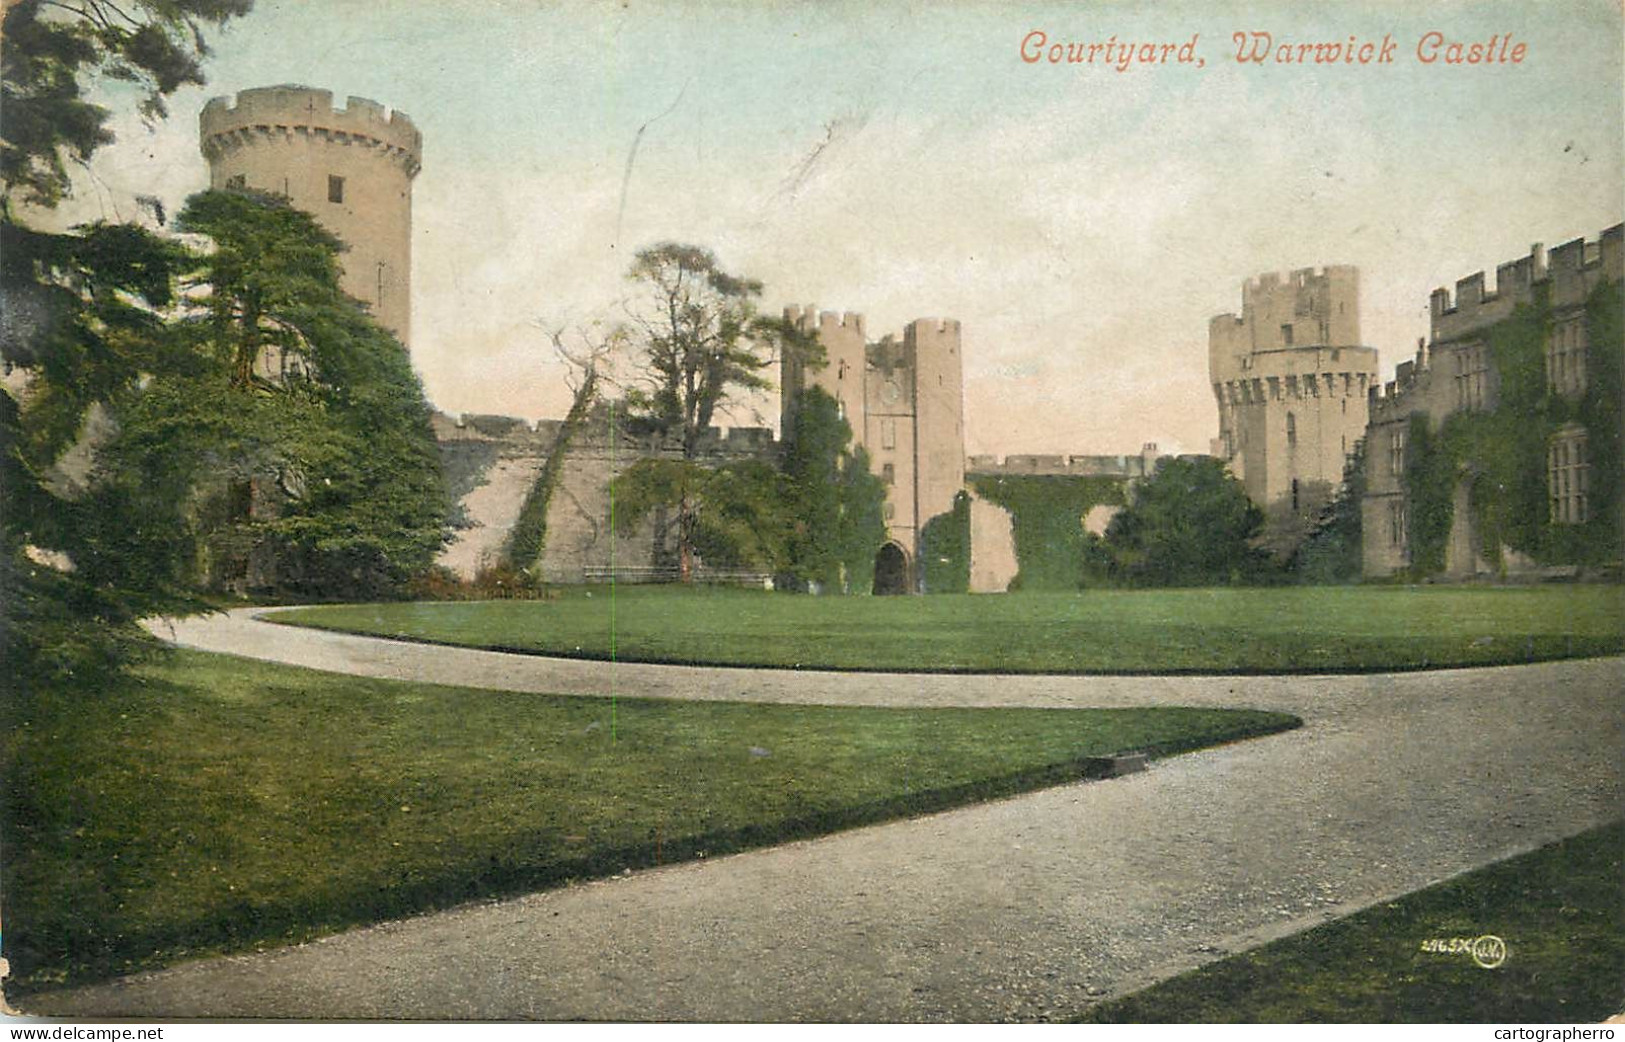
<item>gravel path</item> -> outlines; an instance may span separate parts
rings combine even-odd
[[[81,1016],[671,1020],[975,1021],[1064,1019],[1093,1002],[1619,817],[1625,804],[1625,658],[1494,669],[1335,678],[900,677],[616,665],[613,683],[624,694],[863,704],[960,705],[1226,704],[1285,709],[1306,718],[1300,731],[1174,758],[1127,778],[1061,787],[932,816],[357,930],[310,945],[196,963],[28,1001],[29,1012]],[[322,668],[522,690],[607,693],[606,666],[384,642],[268,626],[238,613],[177,626],[180,643]]]

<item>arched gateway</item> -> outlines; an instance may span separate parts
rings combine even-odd
[[[875,561],[873,593],[877,595],[896,595],[907,594],[910,590],[908,557],[905,551],[895,542],[887,542],[878,552]]]

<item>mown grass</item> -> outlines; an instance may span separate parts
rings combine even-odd
[[[1134,994],[1090,1009],[1082,1019],[1099,1023],[1274,1022],[1596,1022],[1625,1010],[1625,863],[1625,823],[1617,823],[1459,877],[1318,928],[1212,964]],[[1498,936],[1506,946],[1506,961],[1494,969],[1480,968],[1468,954],[1423,950],[1426,940],[1474,939],[1485,935]]]
[[[0,823],[6,953],[12,964],[11,995],[138,969],[193,955],[300,941],[351,925],[653,864],[719,854],[1078,779],[1083,758],[1133,749],[1165,754],[1297,726],[1297,718],[1275,713],[1191,709],[1057,710],[839,708],[520,695],[347,677],[195,652],[173,652],[98,692],[61,692],[6,702],[0,745],[5,817]]]
[[[1513,663],[1625,652],[1625,586],[1555,586],[1532,588],[1357,587],[1083,592],[1072,594],[882,598],[814,597],[741,590],[667,587],[571,588],[553,600],[324,606],[295,609],[267,616],[279,622],[458,645],[593,658],[616,656],[621,660],[864,670],[1096,673],[1270,673],[1396,670]]]

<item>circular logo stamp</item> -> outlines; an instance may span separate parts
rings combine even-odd
[[[1493,935],[1483,935],[1473,941],[1470,951],[1471,957],[1478,966],[1485,969],[1493,969],[1505,962],[1508,953],[1506,944],[1500,937]]]

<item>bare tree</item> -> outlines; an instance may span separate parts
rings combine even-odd
[[[572,393],[572,403],[552,442],[545,462],[527,495],[508,541],[505,554],[509,564],[539,576],[547,536],[547,515],[572,443],[599,397],[606,369],[626,338],[625,330],[619,328],[603,333],[594,328],[578,327],[570,333],[560,326],[547,331],[555,355],[565,366],[565,381]]]

